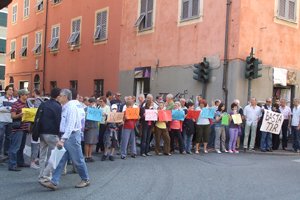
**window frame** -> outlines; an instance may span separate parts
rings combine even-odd
[[[139,4],[138,17],[134,25],[138,30],[139,32],[143,32],[151,30],[155,29],[154,28],[155,20],[155,16],[156,0],[152,0],[152,10],[148,10],[148,5],[150,0],[145,0],[146,1],[145,6],[145,10],[146,11],[142,12],[142,2],[143,0],[139,0]],[[151,26],[147,27],[147,22],[148,16],[147,16],[151,11]],[[144,24],[144,28],[143,26]]]
[[[36,7],[35,5],[36,9],[36,12],[40,12],[44,10],[44,1],[42,0],[37,0],[36,3]]]
[[[104,94],[104,79],[94,79],[94,95],[97,97],[103,96]],[[98,86],[97,83],[100,83],[100,90],[98,90],[97,89]],[[98,91],[99,91],[99,95],[98,96]]]
[[[70,80],[69,84],[70,82],[70,88],[72,89],[76,89],[74,90],[78,91],[78,80]],[[74,86],[76,87],[72,87],[72,86],[74,82]]]
[[[104,41],[108,39],[108,28],[109,14],[109,10],[108,8],[104,8],[104,9],[99,10],[95,12],[95,22],[94,33],[93,37],[95,43]],[[103,21],[103,16],[100,17],[100,22],[98,25],[98,14],[103,15],[106,11],[106,24],[102,23]],[[101,31],[103,31],[103,27],[105,27],[105,37],[101,37]]]
[[[201,16],[201,4],[203,0],[197,0],[198,2],[198,4],[197,15],[193,15],[193,11],[194,7],[193,6],[193,1],[195,0],[180,0],[180,22],[184,22],[200,18]],[[183,18],[184,12],[184,4],[185,2],[189,2],[189,7],[187,15],[189,15],[185,18]]]
[[[21,50],[20,55],[23,59],[24,58],[28,56],[28,36],[26,35],[24,36],[22,36],[21,45]],[[26,46],[24,46],[24,40],[26,37]]]
[[[14,39],[15,40],[11,40],[10,43],[10,53],[9,51],[10,60],[12,61],[16,59],[16,40]],[[13,50],[12,45],[14,42],[14,48]],[[12,57],[13,54],[13,59]]]
[[[24,0],[23,3],[24,7],[23,8],[23,19],[29,18],[30,10],[30,0]],[[26,7],[26,2],[28,2],[28,4],[26,8],[25,5]]]
[[[281,0],[275,0],[277,1],[276,16],[278,19],[286,21],[292,23],[297,24],[298,22],[298,4],[299,4],[298,0],[284,0],[286,1],[285,4],[285,12],[284,10],[285,16],[282,16],[281,13],[281,8],[280,4]],[[289,16],[290,12],[289,8],[289,4],[290,2],[294,2],[295,3],[294,10],[294,19],[290,19]]]
[[[33,49],[31,50],[33,51],[35,55],[40,55],[42,52],[42,31],[39,31],[35,32],[35,45]],[[37,35],[40,35],[38,38]]]
[[[17,18],[18,14],[17,16],[18,10],[18,4],[14,4],[13,6],[12,4],[12,24],[16,24],[17,22]],[[14,13],[14,9],[15,7],[15,11]]]
[[[62,2],[62,0],[51,0],[54,6],[55,5],[56,5]]]
[[[82,22],[82,17],[80,16],[81,17],[73,18],[71,21],[71,33],[67,42],[70,46],[71,48],[75,47],[79,47],[81,44],[81,38]],[[74,31],[73,30],[73,23],[78,20],[80,21],[79,24],[79,31],[76,31],[76,27]]]
[[[59,48],[60,31],[60,25],[54,25],[53,27],[52,25],[51,32],[51,40],[48,46],[49,49],[50,47],[50,51],[57,51]],[[55,32],[55,37],[54,35]]]

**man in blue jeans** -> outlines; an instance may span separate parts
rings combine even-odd
[[[5,95],[0,97],[0,161],[6,159],[8,155],[9,148],[10,142],[10,136],[12,127],[11,108],[12,105],[17,99],[13,97],[13,87],[12,85],[8,85],[5,89]],[[4,156],[2,156],[2,150],[3,148],[3,152]],[[4,142],[4,149],[3,146],[3,140]]]
[[[19,171],[21,170],[17,167],[29,167],[29,165],[24,163],[23,151],[25,146],[26,138],[26,132],[28,132],[29,125],[28,124],[21,121],[23,115],[22,110],[22,108],[26,108],[27,106],[26,102],[28,97],[29,92],[24,89],[22,89],[18,91],[19,97],[18,101],[14,102],[11,109],[11,118],[13,119],[12,128],[11,138],[9,151],[9,155],[8,170],[11,171]]]
[[[86,163],[85,163],[81,147],[81,127],[82,129],[80,113],[78,109],[76,104],[72,99],[72,94],[70,90],[66,89],[62,89],[59,96],[59,102],[63,105],[62,111],[60,127],[60,132],[62,133],[62,137],[58,142],[56,146],[60,149],[60,148],[64,147],[66,151],[59,163],[57,167],[53,172],[51,181],[45,182],[40,182],[41,185],[52,190],[56,190],[59,183],[60,178],[68,159],[71,159],[73,163],[78,171],[78,173],[81,178],[81,182],[74,187],[81,188],[86,187],[90,184],[89,179]]]

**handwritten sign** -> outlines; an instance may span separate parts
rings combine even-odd
[[[172,120],[175,120],[184,121],[185,115],[184,111],[182,110],[172,110]]]
[[[102,110],[97,108],[88,107],[87,110],[87,114],[86,119],[91,121],[95,121],[99,122],[102,121]]]
[[[202,118],[206,118],[213,119],[216,111],[216,108],[212,108],[213,107],[209,108],[203,108],[201,112],[201,116]]]
[[[138,108],[126,108],[125,113],[126,117],[128,120],[131,119],[139,119],[139,115],[140,109]]]
[[[242,124],[242,119],[240,114],[234,114],[231,116],[234,123],[235,124]]]
[[[145,111],[145,121],[157,121],[158,119],[158,114],[157,110],[147,109]]]
[[[158,120],[160,121],[169,122],[167,121],[172,121],[172,114],[171,110],[159,110],[158,113]]]
[[[198,119],[201,112],[200,110],[195,110],[197,111],[193,110],[188,110],[188,112],[186,118],[188,119],[192,119],[197,120]]]
[[[23,114],[22,118],[22,122],[34,122],[35,116],[37,112],[37,108],[22,108],[22,112]]]
[[[223,114],[221,124],[227,126],[229,125],[229,115],[227,114]]]
[[[110,123],[119,123],[123,122],[124,114],[125,113],[119,112],[110,112],[107,117],[107,122]]]
[[[280,132],[282,124],[284,120],[284,118],[282,114],[280,113],[274,112],[267,110],[266,109],[264,114],[263,121],[261,126],[260,131],[268,132],[273,134],[277,134],[277,136]]]

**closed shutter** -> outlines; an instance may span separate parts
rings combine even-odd
[[[186,19],[189,18],[189,0],[183,0],[182,7],[182,19]]]
[[[153,9],[153,0],[148,0],[147,10],[146,23],[145,27],[148,28],[152,27],[152,23]]]
[[[285,17],[286,15],[286,1],[288,0],[279,0],[279,4],[278,13],[280,17]]]
[[[199,14],[199,0],[193,0],[192,15],[193,16],[198,16]]]
[[[4,80],[5,78],[5,66],[2,66],[1,64],[0,69],[0,80]]]
[[[101,39],[106,39],[107,35],[107,11],[103,11],[102,13],[101,11],[101,24],[100,39],[103,40]]]
[[[295,13],[296,4],[295,0],[289,0],[288,5],[289,10],[288,15],[288,19],[292,20],[296,20],[296,11]]]

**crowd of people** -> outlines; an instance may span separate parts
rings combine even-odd
[[[282,99],[273,103],[271,98],[267,98],[263,105],[257,105],[256,98],[251,98],[249,104],[242,108],[238,99],[234,100],[228,110],[221,100],[214,100],[211,105],[215,110],[214,119],[206,118],[201,115],[196,119],[186,118],[182,121],[174,119],[170,121],[147,121],[145,116],[146,110],[177,110],[184,111],[185,117],[189,111],[202,110],[209,107],[208,102],[199,95],[196,100],[176,99],[170,93],[164,98],[160,95],[155,98],[150,94],[140,94],[137,98],[133,96],[127,96],[121,99],[121,94],[108,91],[106,95],[98,98],[79,96],[75,90],[53,88],[49,100],[42,99],[38,90],[34,90],[29,99],[29,91],[22,89],[18,91],[18,97],[14,97],[14,89],[12,85],[8,85],[5,89],[6,95],[0,98],[0,154],[2,158],[8,158],[8,170],[18,172],[23,167],[29,167],[40,170],[39,181],[43,186],[53,190],[57,189],[61,175],[65,172],[66,165],[70,160],[81,178],[81,182],[76,187],[81,188],[90,185],[86,163],[95,161],[92,156],[94,151],[102,154],[101,160],[114,161],[117,153],[123,161],[130,155],[133,159],[138,156],[147,157],[151,156],[152,147],[156,155],[163,155],[170,156],[178,151],[182,154],[208,154],[212,149],[219,154],[224,153],[237,154],[240,150],[253,152],[256,146],[263,152],[279,149],[280,141],[279,135],[259,131],[265,110],[270,110],[284,114],[284,120],[282,127],[282,149],[286,151],[289,127],[293,135],[293,151],[300,153],[300,113],[299,100],[294,98],[292,111],[286,104],[286,100]],[[23,114],[21,109],[31,107],[38,108],[34,123],[29,123],[21,121]],[[48,161],[51,153],[54,148],[60,149],[64,147],[66,151],[56,168]],[[30,166],[24,162],[23,152],[27,135],[32,133],[31,146],[31,161]],[[89,108],[102,109],[102,117],[100,122],[86,119],[86,113]],[[114,123],[107,121],[107,117],[111,112],[120,113],[125,113],[123,121]],[[128,108],[139,108],[139,119],[128,119],[126,113]],[[231,116],[240,114],[243,123],[236,124]],[[227,126],[221,122],[225,115],[230,118]],[[136,140],[140,140],[140,147],[138,152]]]

